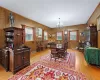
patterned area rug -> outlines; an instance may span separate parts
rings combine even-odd
[[[66,59],[59,59],[56,61],[52,58],[51,60],[50,55],[51,54],[46,55],[41,57],[41,63],[44,63],[42,64],[47,66],[47,64],[49,68],[50,67],[55,68],[53,67],[58,68],[56,67],[60,68],[58,66],[62,67],[63,68],[64,67],[72,69],[75,69],[75,53],[66,53],[67,55],[66,54]]]
[[[9,80],[87,80],[85,76],[84,75],[84,74],[71,70],[62,68],[63,69],[55,69],[45,66],[41,64],[39,63],[41,62],[38,62],[33,64],[28,67],[27,67],[24,69],[15,74],[14,76],[8,79]]]

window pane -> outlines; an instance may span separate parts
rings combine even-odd
[[[70,40],[77,40],[77,33],[75,32],[70,32]]]
[[[62,40],[62,32],[57,32],[57,40]]]
[[[25,40],[28,41],[33,41],[33,29],[31,28],[25,28]]]
[[[44,40],[48,40],[48,36],[46,31],[44,31]]]
[[[41,37],[42,37],[42,29],[40,28],[36,28],[36,36]]]
[[[31,28],[25,28],[25,33],[28,34],[33,34],[33,29]]]

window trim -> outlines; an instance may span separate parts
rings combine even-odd
[[[25,42],[29,42],[34,41],[34,31],[32,27],[24,27],[27,28],[31,28],[32,30],[32,40],[26,40],[26,31],[25,34]]]
[[[36,30],[36,37],[38,38],[42,38],[43,36],[43,29],[39,27],[37,27]],[[37,35],[37,29],[41,29],[42,31],[42,32],[41,36]]]
[[[43,36],[45,32],[47,33],[47,40],[44,39],[44,37],[43,37],[44,41],[48,41],[48,32],[46,31],[43,31]]]
[[[71,30],[73,31],[69,31],[69,41],[79,41],[79,31],[77,30]],[[76,40],[70,40],[70,32],[76,32],[77,36],[76,34]]]

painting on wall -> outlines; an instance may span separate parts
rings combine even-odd
[[[100,30],[100,14],[99,17],[97,19],[97,30]]]

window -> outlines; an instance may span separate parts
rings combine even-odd
[[[48,40],[48,35],[46,31],[44,31],[44,40]]]
[[[25,28],[25,41],[33,41],[33,28]]]
[[[57,32],[57,40],[62,40],[62,32]]]
[[[42,29],[40,28],[36,28],[36,36],[38,37],[42,37]]]
[[[70,31],[70,40],[75,41],[77,40],[78,34],[77,36],[77,31]]]

